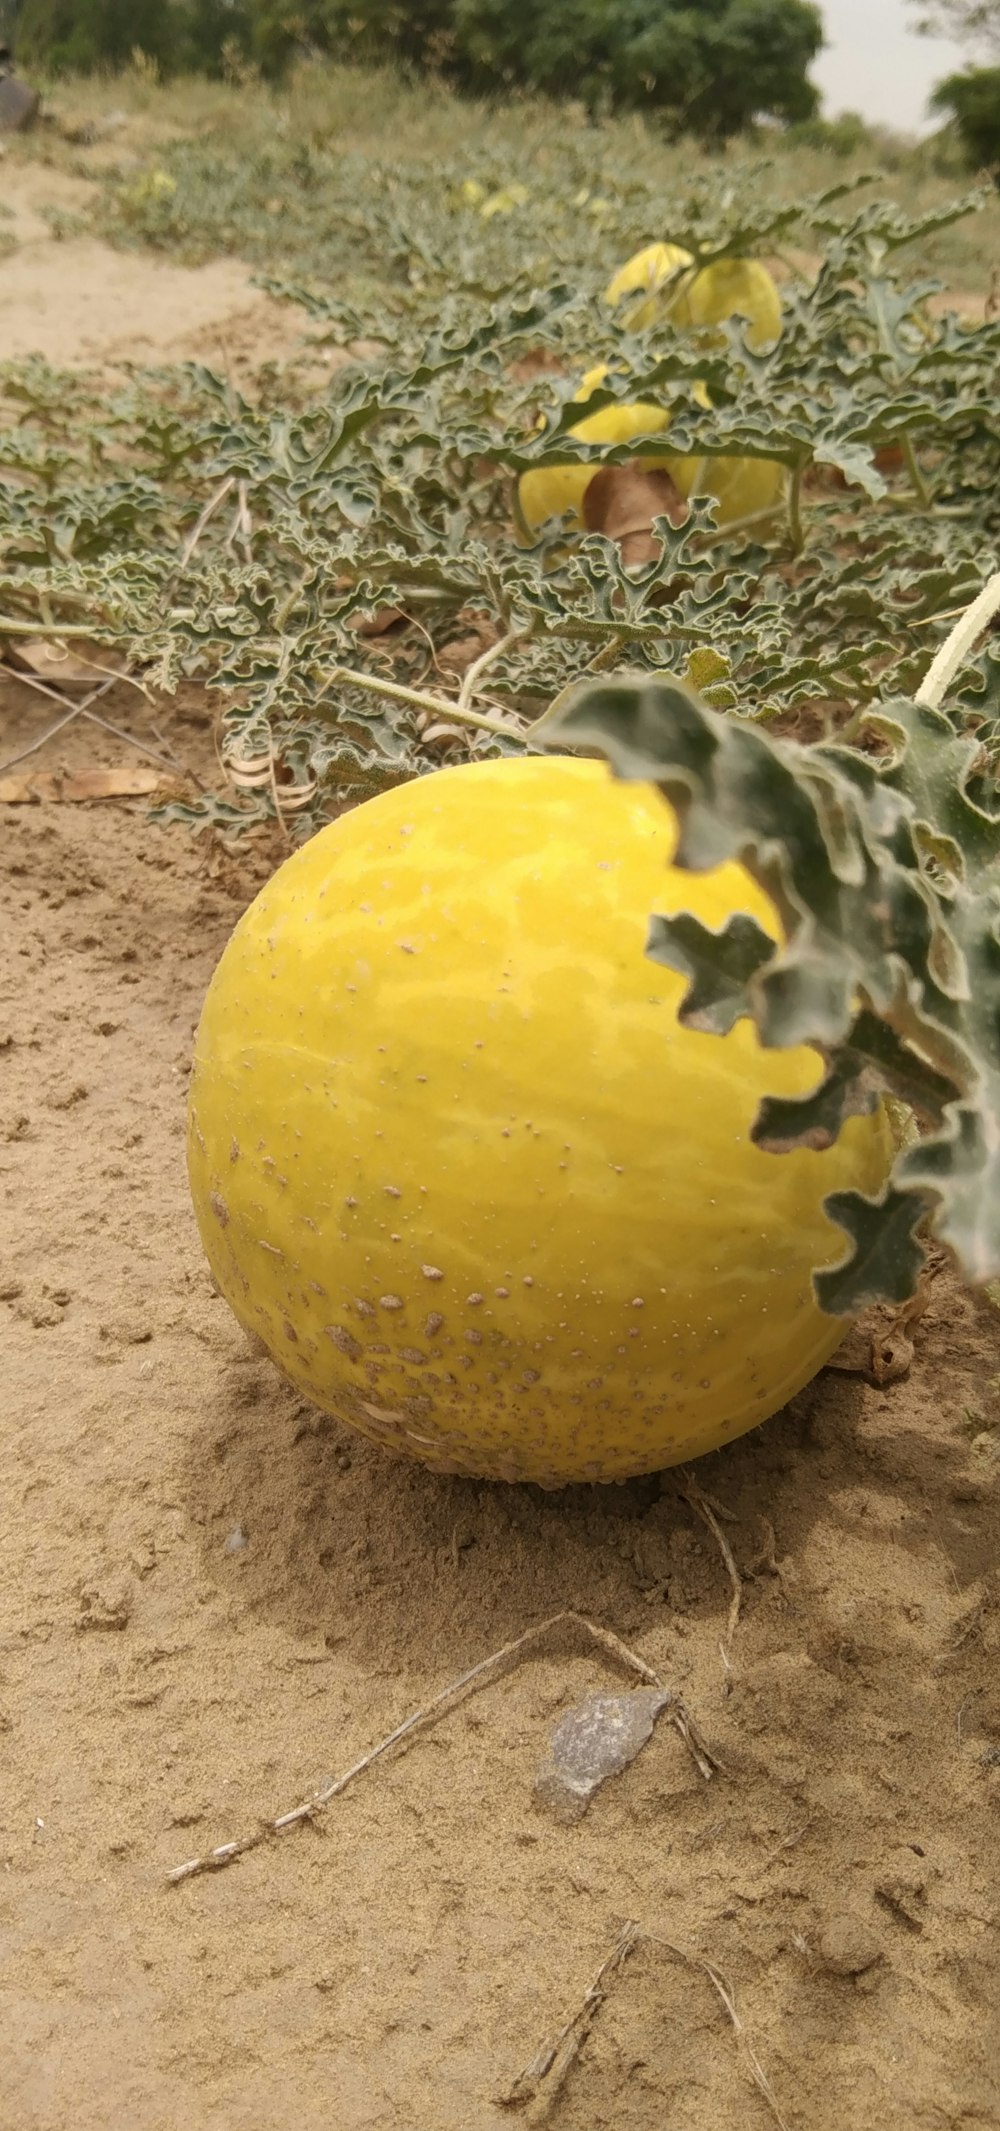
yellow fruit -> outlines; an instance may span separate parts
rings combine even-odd
[[[681,283],[671,309],[672,321],[680,328],[718,325],[738,316],[749,321],[747,337],[750,346],[756,349],[776,341],[781,333],[782,313],[779,293],[771,275],[756,261],[724,260],[703,269],[696,275]]]
[[[768,271],[756,261],[724,260],[695,273],[678,275],[678,270],[691,264],[691,255],[676,244],[655,243],[639,251],[616,273],[605,293],[610,305],[646,291],[646,299],[630,306],[624,317],[633,330],[647,329],[663,317],[679,328],[711,327],[739,314],[749,320],[748,340],[755,349],[778,338],[782,325],[779,293]],[[638,459],[643,468],[667,470],[683,497],[706,493],[716,497],[718,525],[726,526],[776,510],[782,503],[786,475],[779,462],[738,457],[718,459],[668,454]],[[574,530],[584,525],[583,498],[597,468],[592,463],[534,469],[520,476],[517,504],[528,532],[568,513]],[[667,428],[670,415],[650,402],[615,405],[576,425],[569,434],[592,443],[617,444]],[[607,363],[587,371],[578,392],[583,400],[609,375]],[[711,403],[703,385],[695,393],[706,409]]]
[[[769,272],[757,261],[724,259],[690,274],[678,275],[678,269],[691,263],[691,255],[673,244],[652,244],[636,254],[615,274],[604,295],[612,306],[634,291],[648,290],[648,300],[626,311],[626,323],[634,330],[647,329],[663,318],[679,329],[719,325],[738,315],[749,320],[748,343],[755,349],[777,340],[781,332],[782,314],[779,292]]]
[[[727,526],[777,510],[783,502],[786,472],[779,461],[742,457],[707,457],[691,455],[663,461],[683,497],[711,494],[716,500],[718,525]],[[711,405],[706,388],[698,383],[693,390],[696,398],[705,408]]]
[[[717,499],[719,525],[726,525],[776,509],[782,501],[785,469],[776,461],[744,458],[708,458],[665,453],[655,456],[639,455],[634,463],[646,469],[666,469],[681,495],[686,498],[696,494],[712,494]],[[531,469],[520,477],[517,494],[520,513],[529,532],[537,530],[548,520],[570,514],[570,526],[578,531],[584,527],[584,495],[598,467],[593,462]],[[670,413],[651,402],[617,403],[575,425],[569,433],[587,442],[615,445],[668,428]],[[586,373],[578,389],[578,398],[587,399],[608,374],[609,366],[601,363]],[[697,385],[694,392],[703,406],[710,405],[704,386]]]
[[[598,468],[596,462],[533,469],[520,476],[517,502],[528,530],[536,530],[549,519],[570,513],[573,528],[580,531],[584,526],[583,501],[585,493]],[[586,442],[614,445],[631,441],[635,437],[667,428],[669,413],[652,403],[617,403],[573,426],[569,434]],[[576,393],[579,400],[587,400],[608,375],[609,365],[601,363],[587,371]],[[635,462],[644,467],[667,466],[667,459],[642,457]]]
[[[506,214],[527,203],[530,197],[527,187],[517,181],[497,191],[484,200],[479,209],[482,218],[490,219],[499,214]]]
[[[842,1256],[843,1236],[822,1213],[822,1195],[838,1187],[878,1188],[890,1158],[882,1119],[852,1118],[832,1150],[770,1157],[752,1146],[749,1131],[762,1093],[804,1093],[821,1073],[814,1052],[761,1052],[749,1022],[720,1039],[683,1030],[675,1017],[683,982],[643,954],[649,911],[691,907],[713,927],[741,909],[777,929],[772,906],[736,865],[699,878],[670,867],[675,820],[655,789],[618,783],[596,762],[535,757],[450,768],[371,800],[320,833],[282,866],[238,925],[211,984],[198,1032],[190,1108],[189,1168],[199,1227],[217,1283],[237,1314],[307,1398],[373,1438],[439,1469],[543,1483],[620,1479],[710,1451],[767,1417],[808,1379],[836,1347],[843,1327],[818,1311],[809,1271]]]
[[[640,292],[648,292],[648,300],[631,305],[625,315],[625,321],[632,331],[645,330],[670,313],[669,303],[666,310],[659,294],[668,282],[672,284],[672,293],[676,293],[679,269],[692,264],[691,254],[679,246],[663,243],[654,243],[637,252],[614,276],[605,293],[605,301],[616,307],[625,296]]]

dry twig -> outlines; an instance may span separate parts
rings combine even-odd
[[[549,2113],[609,1991],[641,1937],[638,1924],[630,1920],[623,1928],[612,1951],[601,1965],[575,2011],[553,2039],[544,2044],[530,2063],[499,2098],[501,2106],[516,2109],[532,2106],[529,2121],[541,2122]]]
[[[596,2017],[632,1953],[642,1944],[665,1952],[705,1974],[722,2003],[747,2062],[752,2079],[765,2100],[779,2131],[790,2131],[772,2087],[739,2014],[732,1985],[714,1962],[658,1935],[644,1931],[634,1920],[624,1926],[611,1952],[597,1972],[574,2013],[552,2040],[546,2043],[500,2098],[501,2105],[513,2109],[528,2108],[527,2123],[540,2125],[547,2119]]]
[[[718,1520],[715,1507],[692,1475],[685,1470],[681,1491],[684,1497],[706,1525],[716,1542],[730,1579],[732,1593],[725,1638],[719,1645],[724,1667],[729,1672],[729,1657],[733,1638],[739,1620],[742,1600],[742,1580],[730,1546]]]
[[[755,2051],[738,2012],[732,1987],[722,1972],[712,1963],[706,1959],[686,1953],[681,1948],[672,1946],[671,1950],[678,1954],[680,1958],[692,1962],[703,1969],[720,1998],[747,2059],[753,2079],[769,2107],[780,2131],[788,2131],[788,2126],[780,2111],[774,2091]]]
[[[112,672],[76,704],[72,703],[61,689],[28,674],[20,666],[8,669],[0,659],[0,671],[10,671],[12,678],[63,708],[64,714],[50,725],[36,741],[0,765],[0,771],[6,771],[42,748],[66,726],[78,718],[83,718],[131,746],[163,767],[172,769],[182,774],[193,774],[169,751],[161,753],[129,732],[99,715],[90,706],[120,682],[128,681],[135,687],[141,686],[128,675]]]
[[[236,475],[229,475],[208,499],[185,542],[171,584],[190,563],[202,535],[215,512],[230,493],[235,483]]]
[[[612,1631],[597,1625],[580,1615],[567,1610],[534,1626],[454,1680],[422,1709],[413,1713],[342,1775],[329,1780],[293,1809],[261,1823],[257,1829],[171,1869],[166,1876],[174,1884],[226,1866],[237,1857],[284,1833],[286,1829],[312,1819],[390,1750],[419,1729],[437,1723],[466,1693],[478,1691],[505,1675],[543,1644],[559,1640],[601,1652],[609,1662],[649,1685],[663,1687],[656,1673]],[[705,1780],[711,1778],[717,1765],[681,1698],[671,1693],[666,1711]]]

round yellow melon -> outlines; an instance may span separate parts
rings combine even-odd
[[[624,314],[627,325],[634,331],[648,329],[663,319],[679,329],[720,325],[737,316],[747,319],[749,344],[756,349],[778,340],[783,323],[779,290],[767,269],[756,260],[724,259],[695,270],[689,253],[674,244],[656,243],[639,250],[615,275],[605,291],[605,300],[616,307],[631,295],[638,298]],[[678,271],[691,265],[690,274]]]
[[[669,243],[657,242],[645,247],[635,254],[616,272],[605,293],[605,301],[616,307],[627,296],[637,297],[625,314],[625,322],[632,331],[644,331],[671,312],[665,307],[662,292],[667,284],[671,284],[671,295],[676,293],[680,278],[679,270],[692,264],[692,255],[681,247]]]
[[[569,464],[531,469],[521,475],[518,487],[518,503],[526,527],[534,532],[548,520],[569,514],[572,529],[581,531],[584,526],[584,495],[598,468],[594,462]],[[669,422],[669,413],[652,402],[630,402],[611,405],[575,425],[569,433],[585,442],[611,446],[631,442],[635,437],[664,430]],[[609,375],[609,364],[600,363],[586,372],[576,392],[580,400],[587,400]],[[642,456],[635,462],[646,468],[665,467],[675,463],[666,457]]]
[[[318,834],[280,868],[238,925],[212,981],[198,1031],[190,1105],[189,1170],[198,1223],[215,1279],[239,1318],[308,1399],[378,1441],[440,1470],[557,1484],[626,1478],[713,1450],[775,1412],[830,1356],[844,1329],[815,1304],[810,1270],[842,1258],[844,1238],[822,1212],[823,1194],[843,1186],[877,1189],[891,1158],[883,1120],[852,1118],[831,1150],[770,1157],[753,1146],[749,1132],[762,1094],[806,1092],[822,1070],[813,1051],[763,1052],[747,1021],[723,1039],[684,1030],[676,1019],[683,981],[644,955],[649,912],[691,908],[713,927],[741,909],[777,931],[773,908],[740,867],[696,877],[671,867],[675,818],[655,789],[615,781],[602,763],[530,756],[446,769],[369,801]]]
[[[682,497],[709,494],[716,498],[718,523],[723,527],[779,509],[784,497],[784,467],[777,461],[742,457],[710,457],[665,453],[637,455],[635,463],[646,469],[663,469],[669,473]],[[520,515],[528,532],[537,531],[547,520],[568,516],[571,530],[580,531],[584,526],[584,495],[598,468],[592,461],[530,469],[521,475],[517,492]],[[670,414],[653,402],[617,402],[575,424],[569,434],[586,442],[612,446],[667,429]],[[609,374],[609,365],[601,363],[586,372],[578,388],[578,399],[587,400]],[[696,385],[695,394],[703,406],[711,405],[704,385]]]
[[[748,321],[747,339],[751,348],[758,349],[777,340],[781,334],[782,312],[779,292],[769,272],[758,261],[725,259],[708,266],[681,282],[670,311],[671,318],[678,327],[711,327],[741,316]]]

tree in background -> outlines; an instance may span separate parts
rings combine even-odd
[[[662,111],[679,127],[722,139],[763,114],[790,121],[807,119],[817,109],[818,95],[806,72],[823,43],[821,16],[812,0],[646,0],[502,0],[419,0],[417,5],[401,5],[399,0],[320,0],[311,12],[327,49],[378,58],[394,55],[410,65],[442,73],[459,87],[483,96],[519,89],[583,98],[592,108],[642,106]]]
[[[227,44],[249,48],[253,0],[27,0],[16,12],[18,57],[22,64],[60,73],[114,70],[127,65],[135,52],[141,52],[165,74],[189,71],[220,73]]]
[[[659,111],[675,129],[723,140],[762,115],[793,123],[810,119],[819,103],[807,70],[823,44],[821,15],[813,0],[408,0],[25,0],[19,47],[24,61],[57,72],[121,68],[140,50],[164,73],[222,71],[228,47],[253,56],[269,76],[278,75],[295,56],[312,53],[398,63],[446,78],[460,89],[479,96],[504,95],[518,89],[583,99],[592,110],[642,106]]]
[[[971,168],[990,171],[1000,183],[1000,67],[972,69],[949,76],[936,85],[930,100],[931,108],[945,115],[951,123]]]
[[[971,167],[1000,171],[1000,66],[970,67],[951,75],[937,84],[930,99],[930,107],[947,118]],[[915,27],[920,34],[945,34],[986,54],[1000,52],[1000,0],[909,0],[909,4],[920,12]]]
[[[806,70],[822,45],[822,29],[817,11],[804,0],[700,0],[630,0],[624,5],[602,0],[581,0],[570,9],[560,0],[455,0],[456,71],[480,91],[518,82],[553,95],[571,90],[591,104],[644,105],[670,113],[678,124],[704,135],[727,136],[761,113],[793,121],[811,116],[818,100]]]
[[[160,66],[166,62],[172,40],[172,9],[161,0],[27,0],[18,17],[17,50],[22,64],[43,64],[55,72],[87,72],[100,65],[119,67],[127,64],[133,50],[139,48]]]
[[[958,42],[1000,49],[1000,0],[909,0],[909,5],[920,12],[915,26],[920,34],[948,36]]]

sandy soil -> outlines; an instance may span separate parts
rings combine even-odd
[[[183,831],[149,827],[141,803],[0,807],[0,883],[8,948],[0,978],[0,1280],[4,1469],[0,1508],[0,2131],[488,2131],[545,2120],[566,2131],[951,2131],[994,2131],[999,2118],[998,1997],[1000,1318],[987,1300],[938,1279],[908,1379],[881,1390],[831,1369],[768,1426],[700,1467],[744,1581],[743,1614],[723,1662],[730,1587],[721,1555],[673,1476],[559,1495],[427,1476],[305,1407],[245,1338],[211,1288],[188,1203],[183,1161],[185,1084],[193,1030],[209,975],[238,914],[279,855],[265,845],[235,861]],[[216,1872],[172,1886],[168,1869],[290,1807],[508,1638],[567,1606],[614,1630],[685,1696],[722,1766],[707,1782],[667,1725],[576,1826],[559,1826],[532,1801],[532,1777],[554,1718],[588,1690],[619,1683],[595,1655],[548,1647],[364,1774],[325,1814]],[[32,330],[53,359],[146,352],[191,353],[256,296],[235,266],[191,273],[35,235],[4,264],[3,337]],[[616,1981],[559,2093],[513,2116],[503,2101],[515,2076],[572,2014],[629,1917],[646,1935]],[[140,760],[119,743],[76,725],[35,759],[49,771]],[[0,698],[1,760],[44,729],[48,708],[10,682]],[[196,704],[160,714],[170,744],[208,763],[206,723]],[[59,338],[73,276],[87,293],[89,323]],[[714,1964],[744,2026],[738,2034],[704,1962]],[[139,699],[123,690],[110,714],[135,721]]]
[[[0,252],[0,360],[39,354],[52,364],[100,368],[109,363],[202,360],[232,364],[235,373],[292,355],[299,345],[301,320],[252,284],[251,270],[239,260],[220,259],[194,269],[138,253],[114,251],[91,236],[55,236],[49,212],[68,217],[82,213],[97,187],[58,168],[26,159],[18,144],[7,144],[0,167],[0,199],[13,213],[0,221],[0,240],[12,235],[15,249]]]

